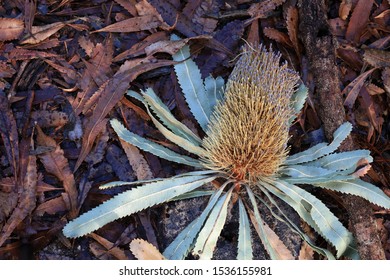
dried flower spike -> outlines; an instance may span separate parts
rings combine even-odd
[[[203,146],[207,152],[203,158],[205,166],[210,169],[225,171],[237,179],[252,182],[258,182],[262,177],[274,175],[286,158],[288,153],[287,144],[289,137],[289,120],[294,113],[291,107],[291,99],[300,76],[295,72],[287,68],[286,64],[280,65],[280,54],[275,54],[272,50],[268,51],[262,46],[256,50],[249,46],[246,46],[228,81],[224,101],[217,105],[208,128],[207,136],[203,141]]]

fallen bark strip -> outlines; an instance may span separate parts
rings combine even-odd
[[[324,0],[299,0],[300,25],[299,28],[301,34],[301,38],[309,61],[311,74],[313,74],[316,87],[315,91],[319,102],[319,107],[318,114],[323,123],[326,137],[330,139],[335,129],[345,122],[345,112],[343,106],[342,98],[339,86],[339,71],[336,64],[335,44],[335,40],[331,34],[326,15],[327,8]],[[384,250],[377,229],[371,206],[367,201],[359,197],[345,195],[343,198],[345,204],[350,218],[350,228],[356,238],[361,259],[385,259]],[[345,151],[357,149],[351,137],[348,138],[339,149]]]

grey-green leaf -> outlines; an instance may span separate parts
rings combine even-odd
[[[296,165],[288,165],[288,166],[282,169],[281,172],[284,175],[294,178],[315,178],[321,176],[327,176],[336,172],[333,170],[323,168],[314,166]]]
[[[175,134],[168,129],[157,120],[151,113],[148,107],[147,106],[147,110],[154,124],[157,128],[166,138],[180,147],[186,150],[191,153],[195,154],[199,156],[203,155],[206,151],[198,145],[180,136]]]
[[[250,226],[248,216],[244,205],[241,199],[239,199],[239,228],[238,243],[238,247],[237,260],[251,260],[253,257],[253,252],[252,247]]]
[[[145,103],[145,101],[142,95],[137,92],[132,90],[128,90],[127,93],[127,95],[134,98],[143,103]]]
[[[221,196],[209,215],[204,225],[197,238],[193,251],[195,255],[199,255],[199,260],[209,260],[212,258],[213,254],[216,244],[226,220],[227,214],[228,205],[230,200],[233,188],[231,188],[228,192]]]
[[[216,192],[213,190],[197,190],[191,192],[185,193],[174,198],[169,201],[175,201],[187,199],[196,198],[205,196],[209,196]]]
[[[308,165],[320,167],[337,171],[350,169],[351,168],[356,168],[360,160],[364,159],[365,160],[370,163],[373,159],[370,155],[370,150],[355,150],[353,151],[344,152],[338,153],[334,153],[323,157],[315,161],[306,164],[304,165]]]
[[[195,145],[201,146],[202,140],[196,135],[191,130],[176,119],[169,110],[168,108],[155,93],[152,88],[148,88],[147,90],[143,92],[143,97],[152,110],[152,111],[156,113],[157,117],[164,123],[164,125],[174,133],[190,141]]]
[[[352,129],[352,125],[348,122],[346,122],[339,127],[334,133],[333,137],[334,137],[333,141],[329,144],[325,143],[320,143],[302,152],[293,155],[288,157],[285,163],[288,165],[294,164],[298,164],[312,161],[329,154],[335,151],[340,145],[344,139],[348,136]]]
[[[212,111],[209,102],[203,82],[200,71],[198,67],[192,59],[190,59],[190,52],[189,47],[190,46],[186,45],[175,54],[172,56],[174,60],[182,63],[175,64],[174,67],[177,78],[186,100],[192,113],[197,121],[204,131],[206,131]]]
[[[213,176],[188,176],[186,177],[179,177],[169,178],[161,181],[149,183],[137,188],[127,191],[116,196],[70,222],[63,228],[63,234],[68,237],[78,237],[89,233],[115,220],[132,214],[140,211],[144,209],[164,202],[183,193],[191,191],[217,178]]]
[[[390,198],[379,188],[367,182],[363,181],[359,179],[354,180],[344,181],[336,181],[332,182],[315,184],[315,186],[343,193],[346,193],[354,195],[359,196],[371,202],[372,203],[390,210]]]
[[[298,115],[299,114],[303,107],[305,102],[308,95],[308,90],[306,86],[302,83],[297,90],[293,95],[291,99],[292,107],[295,114],[296,115],[290,118],[290,123],[292,123],[295,119],[297,114]]]
[[[185,258],[189,251],[190,251],[195,239],[202,227],[206,219],[218,200],[223,190],[222,186],[218,191],[214,192],[214,193],[210,198],[209,202],[205,209],[201,212],[203,213],[193,221],[182,231],[178,235],[174,240],[165,250],[163,254],[167,259],[174,260],[180,260]]]
[[[331,252],[326,249],[316,246],[309,236],[308,236],[287,216],[279,206],[278,204],[273,198],[268,191],[270,187],[275,188],[267,184],[268,189],[260,185],[259,187],[273,205],[279,212],[282,216],[279,215],[272,209],[273,208],[260,198],[258,198],[270,211],[275,218],[280,221],[281,221],[287,225],[292,231],[296,233],[316,252],[324,256],[329,260],[334,260],[335,258]],[[278,198],[281,193],[279,191]]]
[[[183,164],[199,168],[203,167],[202,166],[199,160],[186,156],[178,154],[169,149],[162,146],[127,130],[118,120],[114,119],[110,121],[113,128],[120,138],[126,141],[144,151],[149,152],[157,156],[167,160]]]
[[[351,233],[347,230],[328,208],[318,199],[310,193],[295,185],[280,181],[275,181],[274,185],[295,201],[301,203],[310,214],[317,226],[320,234],[329,242],[334,245],[337,251],[337,257],[340,257],[345,252],[352,242],[353,238]]]
[[[154,182],[166,180],[166,178],[152,178],[154,179],[149,179],[133,181],[132,182],[124,181],[115,181],[107,183],[103,185],[99,186],[99,189],[106,189],[123,186],[128,186],[139,185]],[[216,175],[217,172],[210,170],[200,170],[196,171],[193,171],[177,175],[170,178],[175,178],[184,177],[195,176]]]
[[[204,83],[207,95],[209,99],[209,103],[211,108],[211,111],[214,111],[214,107],[218,102],[223,100],[224,85],[225,83],[223,78],[218,76],[215,80],[212,76],[208,76],[205,80]]]
[[[268,235],[264,226],[264,222],[260,215],[255,197],[252,191],[249,187],[246,187],[247,192],[253,208],[254,218],[257,222],[255,224],[252,220],[252,223],[256,229],[257,226],[257,229],[258,235],[262,242],[267,252],[272,260],[281,260],[284,258],[279,253],[277,249],[272,246],[271,242],[268,237]]]

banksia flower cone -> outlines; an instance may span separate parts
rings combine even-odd
[[[236,179],[254,183],[265,177],[273,176],[277,171],[286,158],[288,153],[287,144],[289,137],[289,120],[294,114],[291,105],[291,97],[295,91],[299,76],[295,71],[288,69],[286,64],[280,64],[280,55],[265,49],[261,45],[257,50],[247,45],[229,78],[226,88],[224,101],[217,105],[210,122],[207,135],[202,142],[206,152],[203,158],[204,165],[209,169],[225,171]]]

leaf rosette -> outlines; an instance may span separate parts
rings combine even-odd
[[[111,120],[111,126],[122,140],[164,159],[192,167],[196,170],[169,178],[159,178],[134,182],[111,182],[101,188],[137,184],[141,185],[116,196],[65,225],[63,232],[67,237],[78,237],[89,233],[117,219],[168,201],[206,195],[210,196],[208,203],[201,215],[190,223],[163,252],[165,259],[184,259],[190,252],[201,259],[211,259],[232,204],[238,203],[238,248],[237,259],[253,259],[252,226],[258,235],[271,259],[294,259],[293,255],[264,220],[259,205],[265,205],[276,219],[283,222],[316,252],[330,259],[344,257],[354,259],[359,258],[353,236],[323,202],[304,187],[306,185],[360,196],[379,206],[390,209],[390,199],[377,187],[360,179],[356,171],[362,162],[369,164],[373,160],[368,150],[360,150],[338,153],[337,149],[351,131],[352,125],[346,122],[335,131],[331,143],[320,143],[304,151],[291,155],[287,144],[289,127],[301,110],[307,97],[307,88],[299,82],[299,75],[284,64],[280,64],[280,55],[263,47],[245,47],[225,87],[223,79],[210,77],[202,80],[199,69],[190,56],[189,46],[185,46],[172,56],[177,63],[174,67],[180,85],[190,110],[207,136],[202,139],[179,121],[174,116],[151,88],[139,93],[130,90],[127,95],[142,102],[156,127],[168,140],[189,152],[193,156],[184,156],[143,137],[131,132],[115,119]],[[287,216],[280,204],[286,202],[312,228],[334,247],[330,250],[319,247],[305,232]],[[225,182],[211,191],[199,191],[203,186],[218,178]],[[178,36],[171,40],[179,40]]]

